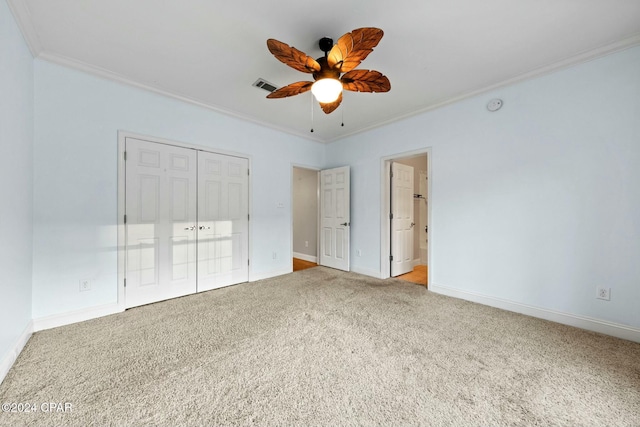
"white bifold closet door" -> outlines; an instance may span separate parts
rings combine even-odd
[[[198,156],[199,167],[198,194],[198,292],[248,281],[248,159],[199,151]]]
[[[126,308],[182,296],[196,292],[196,214],[197,162],[196,151],[174,146],[127,138],[126,143],[126,263]]]
[[[126,275],[125,304],[127,308],[248,281],[248,159],[217,154],[132,138],[126,138],[125,190],[126,216]]]

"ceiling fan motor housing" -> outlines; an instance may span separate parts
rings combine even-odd
[[[328,37],[324,37],[319,40],[319,47],[325,54],[325,55],[332,49],[333,45],[333,40]]]
[[[319,40],[319,48],[325,53],[324,57],[317,58],[317,63],[321,66],[321,70],[313,73],[313,77],[315,81],[325,78],[340,79],[340,72],[336,70],[331,69],[328,64],[327,59],[328,54],[331,50],[333,46],[333,40],[328,37],[324,37]]]
[[[328,64],[326,57],[321,57],[317,59],[318,64],[321,66],[321,70],[313,73],[313,77],[316,81],[320,79],[326,78],[339,79],[341,74],[339,70],[331,69]]]

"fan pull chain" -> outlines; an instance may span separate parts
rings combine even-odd
[[[344,107],[345,109],[344,102],[341,109],[342,119],[342,121],[341,126],[344,127]]]
[[[311,127],[310,132],[313,133],[314,131],[314,108],[313,110],[314,102],[314,98],[312,93],[310,100],[311,98]]]

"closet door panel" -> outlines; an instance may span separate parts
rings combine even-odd
[[[130,138],[126,138],[127,159],[125,172],[126,210],[126,278],[125,299],[127,308],[190,294],[196,292],[196,222],[197,158],[194,150]]]

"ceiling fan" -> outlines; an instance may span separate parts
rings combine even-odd
[[[311,90],[326,115],[332,112],[342,103],[342,89],[359,92],[388,92],[391,87],[388,78],[378,71],[372,70],[358,70],[354,69],[373,51],[383,36],[383,30],[376,28],[366,27],[353,30],[340,37],[334,46],[332,38],[323,37],[319,42],[319,47],[324,53],[324,57],[314,59],[297,49],[274,39],[267,40],[267,46],[270,52],[279,60],[285,64],[299,71],[312,74],[315,82],[303,81],[293,83],[276,90],[266,97],[271,99],[287,97],[297,95]]]

